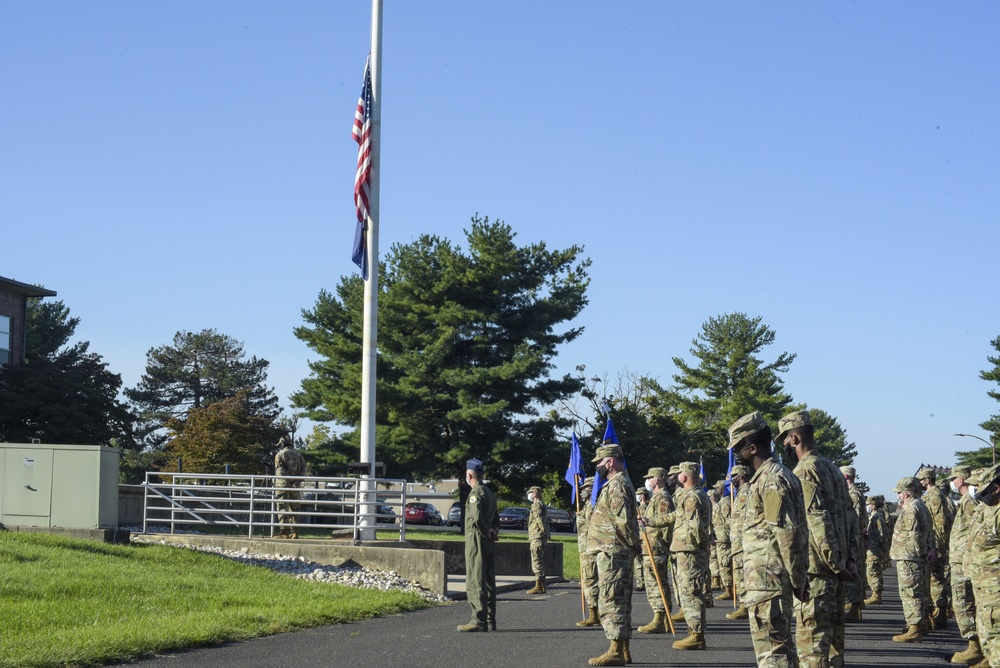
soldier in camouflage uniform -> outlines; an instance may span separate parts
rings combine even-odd
[[[896,562],[899,590],[906,627],[904,632],[893,637],[894,642],[921,642],[925,612],[926,569],[929,555],[933,552],[933,538],[930,516],[920,498],[922,488],[916,478],[907,477],[900,480],[894,489],[898,496],[900,512],[895,525],[889,556]]]
[[[275,488],[274,496],[277,502],[278,522],[282,526],[280,532],[274,537],[281,538],[298,539],[298,534],[296,526],[298,519],[296,514],[297,504],[290,502],[300,498],[300,493],[301,480],[290,480],[283,476],[304,476],[306,472],[306,463],[303,454],[295,449],[291,440],[287,435],[281,437],[278,443],[279,450],[276,454],[274,459],[275,475]]]
[[[598,614],[598,577],[596,564],[592,556],[588,552],[588,543],[587,536],[590,518],[593,512],[593,507],[590,503],[590,496],[593,485],[593,477],[589,477],[580,485],[579,496],[583,503],[576,516],[576,520],[580,565],[581,587],[584,593],[584,598],[589,611],[589,617],[575,624],[581,627],[597,626],[601,624]]]
[[[634,573],[635,591],[644,591],[647,573],[645,572],[644,561],[642,557],[637,557],[634,564]],[[650,494],[648,489],[644,487],[636,489],[637,516],[641,518],[650,498]]]
[[[855,485],[856,471],[853,466],[840,466],[840,470],[847,484],[852,513],[856,521],[855,530],[858,537],[857,578],[846,584],[846,591],[847,611],[845,617],[845,622],[862,622],[861,611],[864,606],[866,587],[865,569],[867,545],[865,535],[867,530],[868,520],[865,497],[859,488]]]
[[[868,513],[868,521],[866,535],[867,554],[866,559],[866,571],[867,581],[872,591],[872,596],[863,602],[867,605],[881,604],[884,585],[883,572],[889,561],[889,538],[888,525],[884,508],[884,498],[880,494],[867,497]]]
[[[743,602],[744,584],[743,553],[743,519],[748,489],[747,482],[750,476],[750,469],[745,465],[739,464],[733,466],[730,472],[731,487],[730,495],[732,506],[729,528],[733,573],[733,594],[739,606],[733,611],[725,615],[729,620],[746,619],[748,615],[747,609]]]
[[[801,484],[796,476],[773,457],[771,450],[771,431],[760,412],[755,412],[742,417],[729,427],[729,448],[736,453],[737,461],[749,462],[755,472],[749,483],[743,519],[742,541],[744,572],[744,602],[748,607],[752,641],[758,666],[772,668],[798,667],[797,655],[791,637],[792,595],[801,600],[808,600],[807,552],[808,538]]]
[[[931,515],[933,526],[934,555],[928,568],[929,588],[927,592],[928,600],[928,613],[934,628],[943,629],[947,627],[948,600],[950,591],[948,572],[949,556],[948,558],[949,536],[954,518],[955,508],[947,493],[935,483],[936,475],[932,468],[923,468],[918,472],[917,477],[924,489],[923,501]]]
[[[536,485],[528,489],[528,496],[531,506],[528,521],[528,528],[529,548],[532,570],[536,580],[536,586],[526,592],[528,594],[542,594],[546,593],[544,564],[545,546],[550,536],[547,515],[547,508],[541,498],[541,488]]]
[[[588,660],[591,666],[620,666],[631,660],[629,649],[631,633],[631,603],[633,575],[633,560],[641,551],[634,487],[624,471],[623,453],[619,444],[600,445],[593,461],[597,464],[598,475],[607,478],[598,496],[588,531],[588,551],[594,558],[598,568],[599,584],[598,610],[606,636],[610,641],[610,647],[603,655]]]
[[[968,646],[964,651],[956,652],[951,659],[951,663],[972,665],[982,660],[983,656],[976,628],[976,604],[970,579],[963,569],[963,563],[976,506],[976,502],[973,496],[969,494],[969,485],[967,481],[971,475],[971,468],[967,466],[956,466],[951,469],[950,478],[952,488],[960,494],[960,500],[957,505],[950,535],[949,548],[953,609],[960,636],[968,641]]]
[[[711,597],[709,559],[710,521],[712,510],[707,494],[699,484],[699,464],[695,462],[682,462],[677,480],[683,489],[676,499],[673,534],[670,551],[677,560],[677,588],[681,606],[688,629],[688,636],[673,643],[674,648],[680,650],[705,649],[705,613],[707,599]]]
[[[994,465],[980,475],[976,499],[980,504],[977,509],[976,520],[969,537],[965,561],[965,573],[975,585],[977,613],[977,628],[983,653],[986,658],[978,665],[1000,666],[1000,504],[1000,465]]]
[[[653,494],[645,508],[641,508],[639,522],[647,536],[652,553],[647,550],[645,543],[643,556],[645,579],[645,590],[648,601],[654,613],[654,618],[650,623],[637,628],[640,633],[666,633],[667,629],[666,615],[671,611],[669,580],[667,576],[668,570],[669,547],[672,539],[675,506],[671,496],[666,488],[667,470],[659,467],[652,467],[644,477]],[[658,572],[663,588],[663,596],[661,596],[656,577]]]
[[[498,539],[500,523],[495,496],[483,483],[483,463],[478,459],[469,459],[466,464],[466,481],[471,489],[466,501],[465,520],[465,563],[467,583],[467,598],[472,608],[472,619],[468,624],[457,626],[460,632],[485,632],[496,628],[495,543]]]
[[[785,446],[786,455],[796,457],[798,462],[793,472],[801,482],[808,526],[809,544],[808,555],[809,599],[795,604],[796,630],[796,644],[800,665],[818,668],[843,665],[845,637],[845,582],[857,579],[857,527],[844,477],[837,467],[815,449],[810,414],[805,410],[792,413],[780,419],[775,443]]]
[[[720,584],[722,592],[716,600],[733,600],[733,582],[731,540],[729,530],[732,508],[732,500],[729,494],[725,493],[725,481],[720,481],[716,486],[718,498],[715,502],[713,508],[713,530],[718,561]]]

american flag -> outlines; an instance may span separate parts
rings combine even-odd
[[[372,96],[370,65],[370,59],[366,64],[362,91],[358,101],[352,132],[352,136],[359,146],[354,191],[354,197],[358,220],[352,254],[352,260],[360,267],[363,279],[368,280],[367,237],[367,220],[369,212],[369,184],[371,169],[371,118]]]

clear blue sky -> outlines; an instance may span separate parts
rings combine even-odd
[[[691,361],[689,346],[707,318],[737,310],[762,319],[778,333],[769,360],[783,350],[799,354],[784,381],[793,398],[834,414],[857,444],[859,476],[882,493],[922,462],[951,465],[956,451],[981,444],[957,437],[1000,410],[979,375],[1000,331],[995,258],[1000,239],[1000,41],[1000,6],[992,2],[771,3],[635,2],[386,2],[384,16],[381,241],[383,249],[429,232],[458,241],[475,212],[509,222],[523,243],[582,244],[593,261],[590,304],[579,319],[587,332],[557,358],[563,372],[585,363],[589,372],[614,376],[627,369],[671,382],[674,355]],[[82,322],[77,332],[132,387],[142,374],[147,349],[170,342],[176,331],[211,327],[245,341],[247,353],[271,360],[270,380],[284,404],[306,374],[311,352],[291,334],[320,291],[352,271],[354,145],[349,132],[370,40],[369,2],[240,2],[8,2],[0,4],[0,224],[0,275],[53,288]]]

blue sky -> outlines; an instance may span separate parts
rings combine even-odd
[[[1000,204],[1000,45],[995,38],[1000,6],[989,2],[946,3],[524,2],[386,2],[384,15],[381,237],[382,251],[428,232],[458,241],[475,213],[509,222],[523,243],[581,244],[592,261],[590,303],[579,319],[586,333],[559,354],[561,372],[580,364],[612,378],[625,369],[671,382],[674,355],[691,361],[690,343],[711,316],[738,311],[761,317],[778,335],[768,360],[784,350],[798,355],[784,381],[793,398],[836,415],[858,448],[859,477],[883,494],[922,462],[952,465],[955,451],[980,445],[953,433],[985,434],[976,426],[1000,409],[979,377],[1000,327],[995,286]],[[132,387],[142,374],[147,349],[170,342],[176,331],[211,327],[245,341],[247,353],[271,360],[270,380],[284,403],[307,373],[311,352],[291,334],[320,291],[350,273],[356,148],[349,132],[369,44],[371,4],[359,2],[37,2],[0,4],[0,122],[1,276],[52,288],[82,321],[77,333]]]

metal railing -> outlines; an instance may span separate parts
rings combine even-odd
[[[404,511],[408,501],[452,497],[445,493],[409,491],[410,485],[406,480],[359,477],[280,476],[283,486],[277,486],[279,478],[272,476],[162,472],[146,472],[143,530],[149,532],[151,526],[168,526],[171,535],[180,528],[240,526],[250,538],[256,532],[274,536],[281,527],[297,531],[308,529],[350,530],[356,542],[364,529],[398,529],[400,542],[405,540],[406,525]],[[279,523],[279,515],[292,515],[294,522]],[[279,504],[288,509],[279,511]]]

